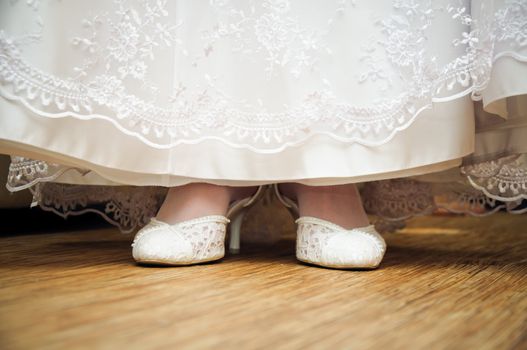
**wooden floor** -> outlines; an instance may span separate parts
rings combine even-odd
[[[241,255],[225,257],[221,262],[177,268],[143,267],[135,265],[130,256],[130,236],[120,234],[114,229],[5,237],[0,239],[0,340],[2,349],[198,349],[202,348],[275,349],[527,349],[527,216],[500,215],[482,219],[455,217],[432,217],[415,219],[400,233],[387,235],[388,250],[382,266],[376,271],[344,271],[314,267],[297,262],[294,256],[294,240],[282,240],[273,246],[245,245]]]

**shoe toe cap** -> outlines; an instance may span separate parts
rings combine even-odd
[[[159,228],[140,235],[139,232],[136,239],[133,244],[132,254],[134,259],[139,262],[164,262],[168,263],[173,262],[180,262],[191,261],[193,254],[193,250],[191,244],[178,233],[166,228]]]
[[[375,267],[380,263],[384,255],[386,247],[384,240],[380,237],[370,235],[366,233],[358,232],[341,232],[334,235],[327,241],[327,249],[324,249],[323,259],[329,264],[356,267]]]

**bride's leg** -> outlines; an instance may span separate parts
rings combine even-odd
[[[354,184],[339,185],[331,186],[308,186],[296,183],[279,184],[280,191],[288,197],[297,201],[299,206],[300,216],[311,216],[323,219],[339,225],[347,229],[366,226],[370,223],[364,210],[359,192]]]
[[[156,218],[167,223],[175,223],[207,215],[225,215],[229,205],[232,201],[252,195],[256,191],[257,187],[239,187],[221,186],[205,183],[193,183],[182,186],[174,187],[170,188]]]

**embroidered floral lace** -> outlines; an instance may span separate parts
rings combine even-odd
[[[0,30],[0,91],[5,98],[18,101],[39,115],[47,117],[71,116],[81,119],[99,118],[109,121],[123,131],[139,138],[153,147],[164,148],[211,138],[239,147],[247,147],[256,151],[278,151],[287,145],[296,144],[315,134],[325,134],[337,139],[371,145],[385,144],[399,131],[409,126],[423,109],[431,108],[433,103],[451,100],[467,94],[477,101],[489,81],[493,62],[506,56],[527,62],[527,6],[524,0],[506,0],[502,8],[494,8],[491,1],[472,2],[470,13],[464,1],[434,1],[394,0],[394,12],[385,18],[373,11],[363,14],[357,1],[338,0],[326,2],[325,12],[317,14],[317,25],[303,23],[297,13],[305,11],[300,2],[291,0],[211,1],[205,3],[207,20],[197,21],[179,16],[178,7],[165,0],[145,1],[115,0],[99,13],[87,11],[83,20],[68,27],[66,47],[61,48],[71,59],[55,74],[34,65],[30,57],[44,42],[46,26],[39,13],[40,1],[12,0],[1,6],[5,11],[36,12],[24,32]],[[336,73],[329,68],[347,57],[333,37],[348,37],[354,33],[346,24],[356,13],[367,18],[369,34],[350,38],[357,42],[356,61],[346,62],[362,74],[347,77],[343,87],[337,86]],[[250,79],[260,79],[273,90],[281,76],[294,79],[307,88],[291,92],[286,104],[276,104],[277,98],[264,91],[239,97],[229,86],[230,79],[240,79],[252,92]],[[236,75],[236,71],[216,72],[213,61],[225,59],[218,49],[223,45],[233,45],[233,57],[244,57],[237,70],[263,67],[262,76]],[[457,29],[454,33],[443,31],[440,44],[448,43],[457,49],[455,56],[441,53],[441,45],[431,45],[437,38],[433,28],[437,20]],[[376,97],[352,104],[346,91],[386,91],[383,98]],[[179,70],[189,72],[164,79],[167,72],[157,70],[154,63],[177,62]],[[189,29],[197,33],[192,42],[185,41]],[[62,3],[65,12],[72,5]]]

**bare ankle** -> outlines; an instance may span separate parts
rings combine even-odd
[[[308,186],[300,184],[287,184],[282,188],[299,203],[300,216],[312,216],[327,220],[349,229],[356,227],[361,227],[369,224],[369,220],[364,210],[360,196],[356,186],[352,184],[332,186]]]
[[[256,191],[257,187],[238,187],[222,186],[205,183],[192,183],[182,186],[174,187],[170,188],[164,201],[156,217],[160,220],[170,223],[174,223],[183,221],[206,215],[226,215],[230,202],[252,195]]]
[[[160,220],[172,223],[178,222],[206,215],[225,215],[230,198],[230,192],[226,187],[203,183],[193,183],[187,185],[170,188],[164,201],[156,217]]]

